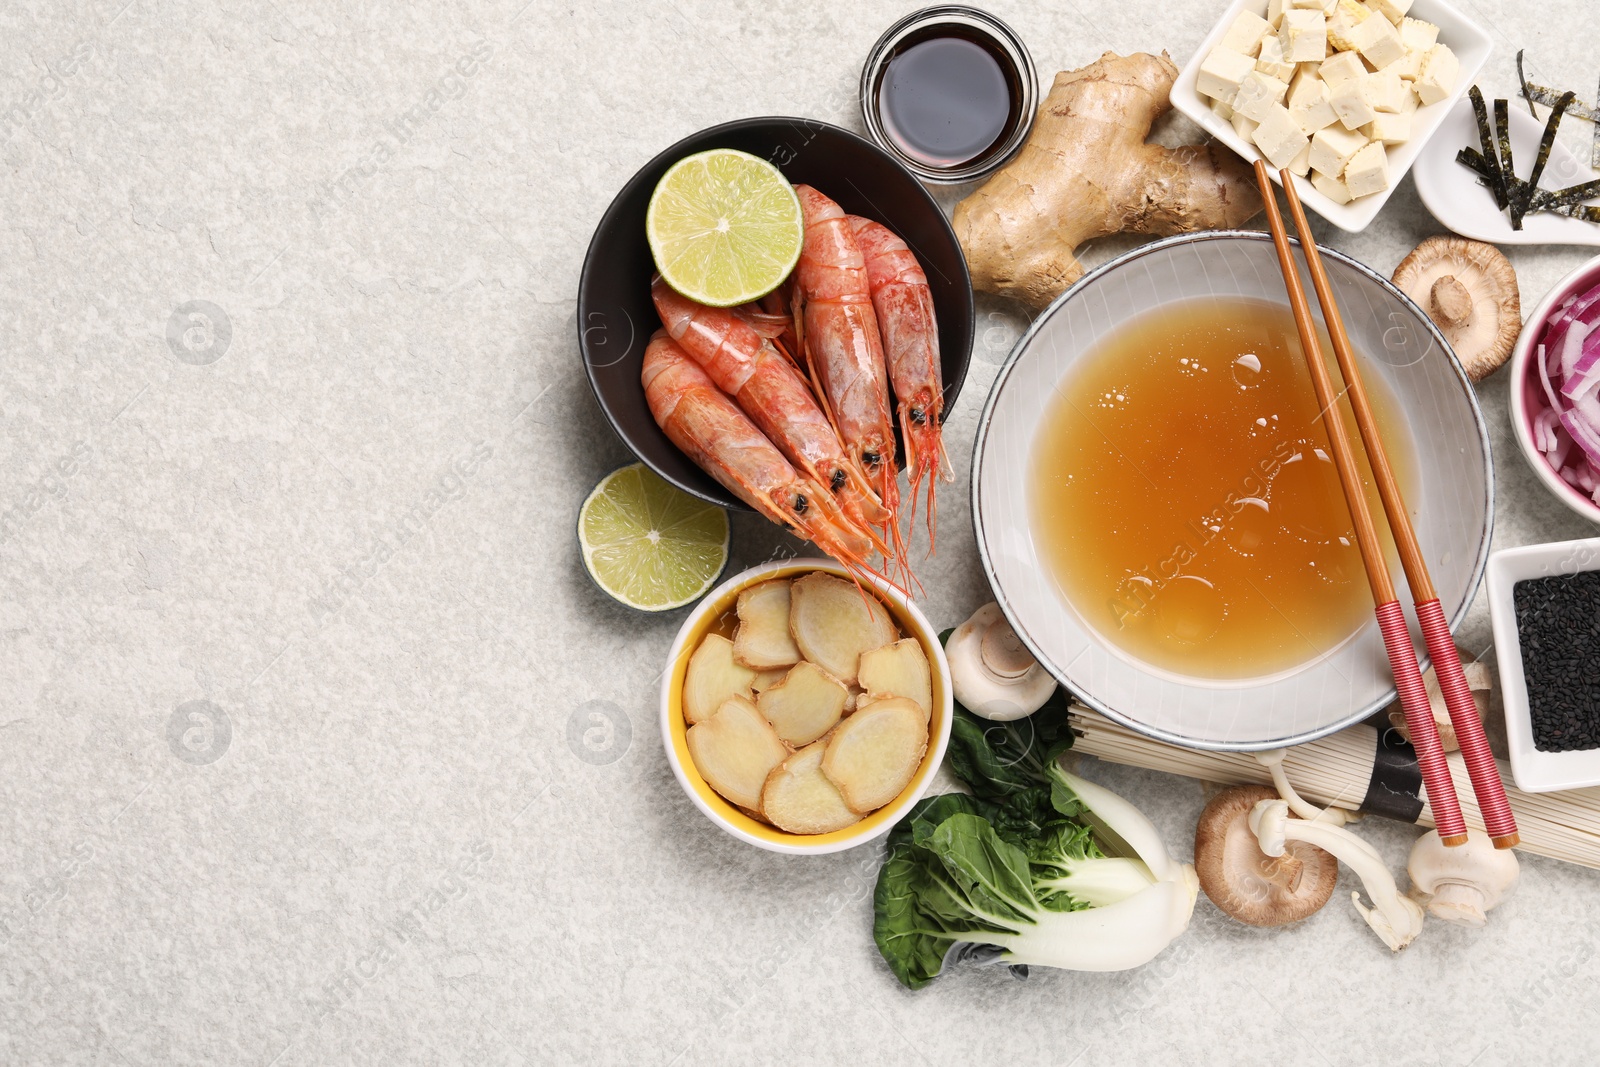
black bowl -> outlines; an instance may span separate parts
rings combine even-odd
[[[739,120],[699,131],[656,156],[623,187],[597,226],[583,266],[578,301],[577,328],[586,371],[602,410],[618,435],[643,462],[675,486],[726,508],[747,508],[680,452],[654,423],[640,380],[644,347],[660,323],[649,294],[655,269],[644,231],[647,203],[659,179],[673,163],[687,155],[714,148],[735,148],[773,161],[792,182],[810,184],[837,201],[845,211],[880,221],[900,236],[913,249],[929,280],[938,319],[946,413],[951,410],[967,370],[973,337],[973,301],[969,273],[953,230],[936,202],[911,173],[873,143],[844,129],[810,119],[769,117]]]

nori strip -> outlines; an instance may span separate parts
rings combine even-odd
[[[1552,109],[1542,136],[1533,170],[1527,182],[1527,192],[1512,202],[1511,209],[1514,229],[1521,229],[1521,218],[1528,209],[1548,160],[1561,118],[1575,98],[1575,94],[1569,90],[1560,98]],[[1509,146],[1509,137],[1504,141]]]
[[[1576,205],[1567,205],[1548,209],[1551,213],[1563,215],[1594,223],[1600,223],[1600,206],[1580,204]]]
[[[1530,103],[1530,111],[1535,103],[1552,108],[1563,92],[1540,85],[1523,83],[1524,98]],[[1569,108],[1569,113],[1577,117],[1593,122],[1600,122],[1600,109],[1581,101],[1576,101]],[[1534,117],[1538,118],[1535,111]]]
[[[1478,86],[1472,86],[1468,91],[1478,123],[1482,151],[1465,146],[1458,151],[1455,161],[1480,176],[1501,210],[1510,207],[1513,228],[1521,230],[1521,219],[1527,214],[1544,211],[1600,224],[1600,205],[1588,205],[1580,202],[1600,196],[1600,178],[1558,190],[1541,190],[1536,184],[1546,166],[1560,118],[1584,106],[1576,102],[1574,93],[1566,92],[1555,98],[1530,181],[1521,180],[1514,174],[1509,137],[1509,101],[1502,99],[1495,100],[1495,116],[1498,132],[1490,122],[1484,100]],[[1540,100],[1541,86],[1528,86],[1524,78],[1525,96],[1531,89],[1530,103]],[[1596,123],[1596,152],[1600,166],[1600,123]]]
[[[1509,114],[1508,101],[1502,97],[1494,101],[1494,121],[1498,137],[1498,166],[1504,177],[1506,188],[1506,205],[1510,210],[1512,230],[1521,230],[1521,212],[1519,208],[1520,196],[1513,184],[1515,176],[1514,162],[1509,134]]]
[[[1519,83],[1524,97],[1528,105],[1532,117],[1537,119],[1537,114],[1534,104],[1533,90],[1528,81],[1524,72],[1523,64],[1524,50],[1519,48],[1516,57],[1516,63]]]
[[[1494,146],[1494,137],[1489,121],[1487,109],[1481,91],[1474,84],[1468,92],[1478,124],[1482,154],[1480,158],[1486,165],[1484,170],[1479,172],[1487,179],[1498,209],[1503,210],[1507,207],[1507,186],[1499,167],[1498,155]]]
[[[1530,210],[1535,210],[1569,206],[1600,196],[1600,178],[1555,191],[1540,190],[1535,193]]]

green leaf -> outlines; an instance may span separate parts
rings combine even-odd
[[[928,839],[926,848],[938,857],[974,909],[1002,920],[1033,922],[1032,914],[1039,906],[1034,895],[1028,858],[1023,850],[1002,840],[987,821],[976,815],[958,812],[941,822]]]
[[[929,864],[938,862],[924,849],[908,847],[892,852],[879,874],[874,895],[874,940],[883,958],[901,983],[912,989],[920,988],[940,973],[944,959],[955,939],[929,930],[922,917],[921,901],[941,895],[942,891],[929,876]]]

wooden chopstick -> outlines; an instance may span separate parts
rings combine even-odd
[[[1336,357],[1388,522],[1412,593],[1416,613],[1487,830],[1497,848],[1512,848],[1520,838],[1498,769],[1464,675],[1461,662],[1417,538],[1412,520],[1390,463],[1331,286],[1289,171],[1282,171],[1280,177]]]
[[[1447,846],[1466,843],[1467,833],[1411,639],[1365,497],[1353,448],[1338,408],[1338,400],[1277,202],[1270,174],[1263,160],[1255,161],[1255,170],[1277,255],[1308,368],[1373,597],[1376,614],[1419,765],[1440,838]]]

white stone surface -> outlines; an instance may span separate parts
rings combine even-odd
[[[0,1062],[8,1064],[656,1063],[1505,1064],[1590,1062],[1595,1044],[1596,872],[1530,857],[1521,890],[1480,933],[1435,925],[1393,959],[1340,899],[1296,930],[1245,930],[1201,901],[1190,936],[1141,972],[1102,975],[959,968],[916,995],[898,988],[869,939],[877,849],[805,861],[740,846],[699,818],[667,771],[655,724],[655,678],[677,622],[618,610],[583,577],[572,533],[577,503],[600,475],[629,458],[602,422],[580,369],[573,314],[578,270],[591,229],[616,188],[655,151],[699,127],[745,115],[796,112],[859,127],[854,96],[860,59],[906,3],[455,3],[430,5],[34,0],[0,6],[0,492],[0,864]],[[1206,33],[1218,4],[1167,0],[994,4],[1026,38],[1044,75],[1114,50],[1167,48],[1181,61]],[[982,301],[974,368],[947,430],[960,478],[944,493],[939,556],[921,570],[933,619],[951,624],[987,597],[966,512],[966,469],[976,412],[1022,320],[1008,306]],[[1591,10],[1580,0],[1460,0],[1497,38],[1485,86],[1507,96],[1521,45],[1543,80],[1591,91],[1597,73]],[[1481,387],[1499,474],[1497,546],[1594,534],[1527,476],[1506,428],[1504,375]],[[1202,793],[1193,782],[1086,762],[1084,772],[1136,799],[1185,854]],[[1328,241],[1385,271],[1435,227],[1406,181],[1371,231]],[[1585,257],[1577,249],[1513,249],[1527,304]],[[735,568],[789,545],[757,519],[734,518]],[[1371,823],[1363,830],[1398,868],[1413,832]],[[207,335],[179,310],[193,300],[220,308],[231,333]],[[1489,646],[1481,611],[1463,632],[1467,647]],[[1098,262],[1127,244],[1106,240],[1088,254]]]

